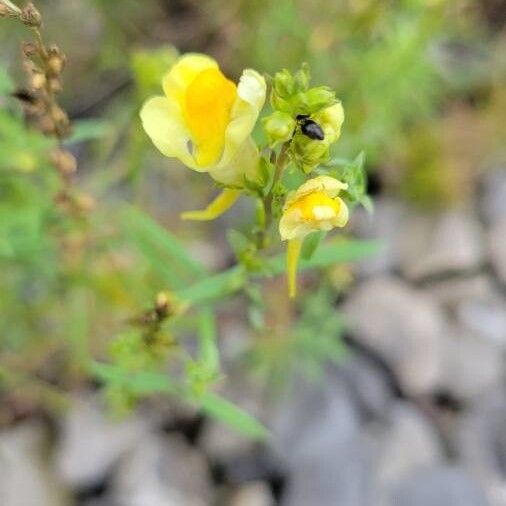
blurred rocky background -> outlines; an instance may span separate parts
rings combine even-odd
[[[144,97],[158,90],[147,72],[149,56],[165,47],[162,60],[169,62],[175,51],[202,51],[218,57],[232,77],[249,65],[267,73],[309,61],[316,82],[336,87],[348,117],[335,157],[354,157],[365,150],[375,212],[355,211],[349,235],[382,242],[382,250],[367,260],[300,277],[307,293],[296,310],[286,305],[283,278],[269,281],[263,291],[274,333],[258,333],[242,299],[221,304],[218,322],[225,380],[219,385],[224,395],[260,419],[272,433],[267,443],[256,443],[179,402],[156,397],[143,402],[128,417],[113,417],[94,385],[71,380],[65,406],[35,383],[16,384],[15,392],[2,393],[0,440],[0,505],[5,506],[501,506],[506,505],[506,141],[505,35],[506,6],[499,0],[462,1],[278,0],[157,0],[112,2],[108,0],[49,0],[39,2],[47,32],[68,55],[63,101],[86,140],[71,144],[80,164],[79,183],[110,205],[125,198],[135,201],[184,239],[196,257],[214,270],[222,269],[234,261],[223,230],[228,226],[247,227],[247,202],[211,225],[184,226],[176,217],[189,204],[206,203],[214,191],[208,181],[158,156],[138,131],[137,108]],[[17,56],[25,33],[14,24],[1,22],[0,61],[15,83],[24,80]],[[2,334],[21,335],[20,314],[6,294],[2,303]],[[298,341],[286,329],[296,312],[327,325],[310,325]],[[112,305],[123,316],[151,291],[147,286]],[[105,317],[89,329],[98,341],[110,338],[111,323]],[[0,354],[3,363],[23,369],[8,350]],[[25,361],[37,361],[38,347],[32,344]],[[332,347],[315,350],[324,339],[336,340]],[[51,408],[39,407],[39,397],[48,397]],[[45,361],[58,361],[60,355],[50,352]],[[56,330],[38,326],[38,332],[50,334]],[[104,276],[104,290],[115,291]]]

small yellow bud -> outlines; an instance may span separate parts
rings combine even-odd
[[[44,74],[40,72],[35,71],[32,75],[31,80],[31,84],[33,89],[36,90],[40,90],[44,88],[46,84],[46,78]]]
[[[70,175],[76,172],[77,168],[77,162],[74,156],[68,151],[60,149],[56,149],[51,155],[51,160],[60,173],[66,175]]]

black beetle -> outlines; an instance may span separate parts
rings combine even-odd
[[[309,117],[309,115],[297,115],[296,119],[300,126],[301,132],[306,136],[314,140],[324,140],[324,133],[320,125]]]

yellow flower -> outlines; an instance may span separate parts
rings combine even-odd
[[[289,196],[285,204],[279,226],[279,230],[282,240],[288,240],[287,259],[287,267],[290,297],[294,297],[296,293],[296,274],[298,261],[303,240],[310,233],[316,231],[328,231],[336,227],[343,227],[347,224],[349,215],[348,209],[345,203],[338,195],[340,191],[347,189],[347,184],[328,176],[318,176],[307,181]]]
[[[251,68],[244,71],[237,85],[224,76],[215,60],[203,54],[187,54],[179,58],[162,80],[164,95],[151,98],[144,105],[140,113],[144,129],[158,149],[166,156],[176,158],[193,170],[209,173],[212,178],[227,186],[243,186],[244,178],[255,179],[259,156],[257,148],[250,136],[265,101],[266,86],[264,78]],[[216,203],[211,211],[189,213],[186,217],[193,219],[212,219],[228,208],[239,195],[238,190],[226,189],[217,204],[227,207],[218,209]]]
[[[282,240],[302,239],[311,232],[320,230],[328,231],[336,227],[344,227],[348,220],[348,209],[345,203],[338,195],[340,191],[347,189],[347,184],[328,176],[318,176],[307,181],[294,192],[288,196],[279,225],[279,229]]]

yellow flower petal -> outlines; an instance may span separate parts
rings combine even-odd
[[[211,176],[221,183],[237,186],[244,185],[244,178],[255,179],[258,159],[258,151],[251,141],[250,136],[265,101],[266,88],[265,79],[252,69],[245,70],[237,87],[222,74],[215,60],[200,54],[189,54],[180,58],[163,79],[163,88],[167,97],[155,97],[146,103],[141,112],[143,126],[157,148],[166,156],[179,158],[188,167],[201,172],[210,172]]]
[[[231,111],[237,95],[235,84],[224,76],[218,68],[209,68],[199,73],[187,88],[183,106],[184,118],[189,129],[194,146],[194,155],[198,166],[211,166],[216,164],[221,157],[225,141],[225,132],[230,120]]]
[[[243,186],[245,178],[254,181],[257,179],[259,156],[258,148],[252,138],[248,137],[227,165],[212,169],[208,172],[213,179],[222,184],[239,187]]]
[[[341,189],[348,188],[346,184],[328,176],[320,176],[307,181],[287,198],[279,225],[279,230],[282,240],[293,240],[297,238],[302,239],[311,232],[320,230],[329,231],[336,227],[344,227],[348,221],[349,213],[345,202],[337,196]]]
[[[293,195],[293,199],[297,199],[307,194],[314,192],[325,192],[330,198],[337,196],[341,190],[345,190],[349,187],[347,184],[342,182],[335,178],[328,176],[322,175],[310,179],[300,186]],[[291,205],[288,202],[287,206]]]
[[[218,63],[212,58],[203,54],[193,53],[189,53],[180,57],[165,76],[162,83],[164,92],[167,97],[175,97],[181,104],[183,102],[186,90],[198,74],[205,70],[213,68],[218,69]]]
[[[153,97],[146,102],[142,108],[140,114],[144,129],[154,144],[159,150],[163,154],[168,157],[174,157],[179,159],[187,166],[198,170],[193,158],[188,149],[188,144],[190,137],[189,133],[182,119],[178,104],[173,100],[163,97]]]
[[[240,190],[224,189],[204,210],[196,211],[189,211],[181,214],[181,218],[184,220],[207,221],[213,220],[220,216],[230,208],[236,201],[240,195]]]
[[[250,69],[246,69],[241,76],[237,90],[237,98],[232,110],[231,117],[225,133],[225,145],[223,155],[218,165],[220,167],[227,166],[249,136],[252,132],[260,112],[264,105],[266,92],[266,84],[264,78],[254,70]]]
[[[297,284],[297,270],[300,253],[302,245],[302,240],[297,239],[293,239],[288,242],[287,251],[287,274],[288,282],[289,298],[295,298],[296,294]]]

